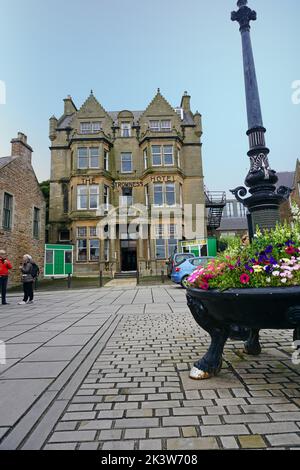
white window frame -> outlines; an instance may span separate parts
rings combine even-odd
[[[99,165],[100,154],[99,147],[90,147],[89,150],[88,154],[89,158],[89,168],[92,169],[99,169],[100,166]],[[97,166],[92,166],[92,158],[95,158],[95,156],[92,157],[92,152],[93,150],[97,150]]]
[[[99,208],[99,198],[100,196],[99,185],[91,185],[90,184],[88,193],[89,199],[88,203],[89,209],[90,210],[98,210]],[[97,206],[95,207],[91,207],[91,202],[92,196],[96,196],[97,198]],[[96,192],[91,192],[94,191]]]
[[[148,209],[149,206],[149,189],[148,185],[145,185],[145,204]]]
[[[88,246],[88,241],[87,237],[83,238],[78,238],[76,241],[76,256],[77,262],[82,263],[87,263],[89,259],[88,252],[89,247]],[[86,250],[86,260],[79,260],[79,243],[85,241],[87,247],[81,248]]]
[[[174,146],[170,145],[163,145],[163,166],[174,166]],[[166,157],[166,155],[172,155],[172,163],[166,163],[165,159]],[[167,147],[172,149],[172,153],[166,153],[165,150]]]
[[[154,207],[164,207],[164,187],[163,183],[154,183],[153,188],[153,197]],[[162,196],[162,204],[156,204],[155,199],[155,197],[156,191],[154,190],[160,186],[161,187],[161,191],[160,192]]]
[[[146,147],[143,151],[144,161],[144,169],[147,170],[148,168],[148,152]]]
[[[105,210],[109,210],[108,209],[110,202],[110,187],[106,185],[104,185],[104,196],[103,194],[104,200]]]
[[[174,183],[165,183],[165,192],[164,190],[165,196],[165,206],[168,207],[175,207],[176,205],[176,184]],[[173,194],[174,192],[174,204],[168,204],[167,201],[167,193],[172,191],[167,191],[167,187],[168,187],[172,186],[174,189]]]
[[[181,168],[181,151],[178,147],[177,149],[177,153],[178,163],[178,167]]]
[[[128,152],[122,152],[121,155],[121,173],[124,174],[129,174],[133,172],[133,164],[132,153]],[[130,156],[131,171],[124,171],[123,166],[123,158],[126,156]],[[128,159],[127,164],[129,161]]]
[[[155,132],[159,132],[160,130],[160,121],[158,120],[150,120],[149,123],[149,127],[151,131]],[[158,125],[154,125],[155,122]]]
[[[99,262],[100,258],[100,240],[96,238],[90,238],[88,242],[88,258],[89,262],[91,262],[95,263]],[[98,249],[99,255],[96,259],[91,259],[91,249],[96,247],[92,247],[92,244],[95,242],[97,242],[98,246],[99,247],[95,249]]]
[[[171,120],[167,119],[168,120],[161,120],[160,123],[160,127],[162,132],[167,132],[171,131],[172,127],[172,123]],[[164,124],[168,123],[168,125],[167,126]]]
[[[109,262],[110,258],[110,241],[109,239],[105,239],[104,242],[104,258],[105,262]]]
[[[103,159],[104,165],[104,169],[105,171],[109,171],[109,151],[105,149],[104,150]]]
[[[163,157],[162,154],[162,146],[158,145],[152,145],[151,147],[152,165],[153,167],[157,167],[162,166]],[[158,155],[160,159],[160,163],[154,163],[154,156],[158,157]],[[154,153],[154,148],[155,148],[159,149],[159,153]]]
[[[83,211],[84,210],[88,210],[89,204],[89,197],[88,186],[86,185],[77,185],[77,210]],[[81,200],[82,196],[86,198],[86,207],[82,207]]]
[[[99,169],[99,163],[100,151],[99,147],[79,147],[77,150],[77,168],[80,169]],[[91,161],[92,163],[92,151],[93,149],[97,149],[98,150],[97,163],[98,161],[97,166],[92,166]],[[86,157],[81,157],[81,158],[85,158],[86,162],[86,166],[81,166],[80,164],[80,152],[81,150],[85,150],[86,152]]]
[[[131,136],[131,129],[132,131],[131,123],[127,121],[123,121],[122,123],[121,121],[121,137],[126,138],[132,137]],[[128,135],[125,135],[126,134]]]
[[[102,122],[100,121],[91,121],[87,122],[81,122],[80,125],[80,133],[83,134],[93,134],[101,131],[102,129]],[[84,128],[85,126],[85,130]]]

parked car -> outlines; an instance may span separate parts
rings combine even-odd
[[[195,255],[192,253],[174,253],[169,259],[167,263],[167,274],[170,279],[171,277],[171,275],[174,267],[180,264],[185,260],[195,258]]]
[[[187,280],[191,273],[192,274],[195,269],[200,266],[205,266],[210,260],[215,259],[212,257],[196,257],[187,259],[180,264],[175,266],[174,267],[171,275],[171,279],[174,283],[179,284],[184,288],[188,287],[187,286]]]

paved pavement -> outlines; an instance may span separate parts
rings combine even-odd
[[[247,357],[242,352],[242,342],[229,342],[226,347],[224,369],[218,378],[196,383],[188,378],[188,371],[195,360],[206,351],[209,340],[207,334],[196,325],[186,306],[184,291],[180,287],[164,287],[94,289],[68,292],[39,293],[35,306],[16,306],[17,298],[10,298],[11,305],[0,309],[0,339],[6,343],[7,365],[0,365],[0,449],[54,449],[153,450],[265,448],[300,448],[300,366],[293,365],[291,358],[292,333],[288,331],[264,331],[262,335],[263,353],[259,358]]]

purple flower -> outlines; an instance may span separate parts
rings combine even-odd
[[[266,266],[265,270],[267,274],[271,274],[273,271],[273,266],[269,265],[267,266]]]
[[[273,252],[273,247],[274,246],[270,245],[266,248],[265,253],[269,254]]]
[[[245,269],[251,273],[255,272],[253,271],[255,270],[251,267],[253,266],[251,266],[247,263],[246,265],[245,263]]]
[[[295,242],[291,240],[289,240],[284,244],[289,247],[289,246],[294,245],[295,245]]]
[[[269,259],[270,264],[273,265],[277,265],[278,264],[277,260],[273,257],[271,256]]]

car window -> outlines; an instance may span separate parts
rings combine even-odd
[[[190,260],[190,261],[193,265],[197,267],[199,266],[203,266],[207,264],[212,258],[197,258]]]
[[[187,260],[187,259],[192,258],[193,258],[193,255],[189,254],[179,254],[181,255],[176,255],[174,259],[175,264],[180,264]]]

